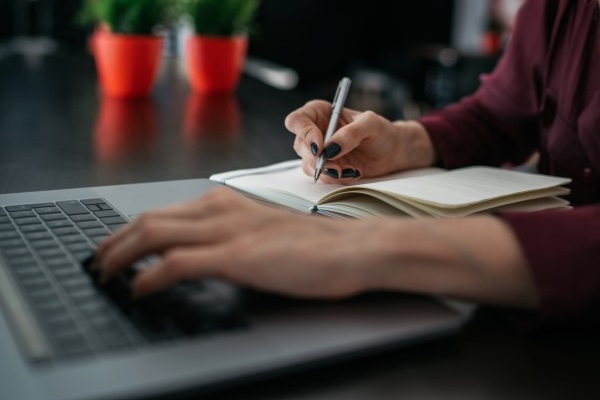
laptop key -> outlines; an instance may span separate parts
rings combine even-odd
[[[49,202],[47,203],[41,203],[29,204],[17,205],[9,206],[5,207],[5,210],[9,212],[27,211],[32,209],[35,208],[43,207],[54,206],[54,204]]]
[[[100,210],[102,211],[97,211],[93,213],[99,218],[116,217],[120,215],[115,211],[113,210]]]
[[[78,222],[76,223],[79,228],[82,229],[102,228],[104,225],[98,221],[96,220],[92,221],[84,221]]]
[[[30,232],[24,235],[26,236],[26,237],[29,241],[44,240],[53,238],[53,236],[47,231],[42,231],[38,232]]]
[[[87,205],[93,205],[105,203],[105,200],[101,198],[94,198],[92,199],[82,199],[81,202],[82,204]]]
[[[30,225],[26,225],[21,227],[20,228],[23,233],[36,232],[47,231],[46,227],[45,227],[41,224],[34,224]]]
[[[68,226],[56,228],[53,229],[53,232],[58,236],[78,235],[80,234],[78,229],[71,225],[72,226]]]
[[[45,221],[52,221],[67,220],[67,218],[64,214],[60,213],[56,213],[58,214],[44,214],[39,216]],[[50,224],[47,225],[51,226]]]
[[[12,239],[7,239],[0,241],[0,248],[4,249],[16,247],[21,247],[25,246],[25,242],[19,237]]]
[[[66,227],[74,227],[73,223],[66,219],[66,216],[65,219],[48,221],[47,225],[53,230]]]
[[[38,213],[37,214],[43,215],[41,214],[50,214],[61,213],[61,211],[58,207],[54,206],[50,207],[45,207],[37,208],[34,210]]]
[[[44,240],[40,240],[32,241],[31,244],[37,251],[37,249],[54,248],[58,248],[59,246],[57,242],[53,239],[46,239]]]
[[[126,220],[120,216],[114,216],[112,217],[107,217],[101,218],[102,222],[108,225],[117,224],[122,224],[127,223],[127,220]]]
[[[31,217],[27,217],[19,218],[14,220],[16,224],[20,226],[25,225],[35,224],[39,224],[40,222],[39,218],[36,216],[29,216]]]
[[[70,219],[75,222],[88,221],[93,221],[98,220],[90,213],[86,213],[88,214],[72,215],[71,214]]]
[[[9,213],[12,218],[15,219],[19,219],[29,217],[36,217],[36,215],[33,211],[29,210],[25,211],[18,211]]]
[[[80,202],[75,200],[69,201],[60,201],[56,203],[62,210],[65,214],[70,215],[85,214],[89,214],[89,211]]]

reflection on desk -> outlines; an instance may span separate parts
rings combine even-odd
[[[238,144],[241,140],[242,128],[242,115],[237,98],[232,94],[210,94],[190,93],[187,98],[185,109],[185,117],[183,127],[184,138],[186,145],[194,147],[199,146],[205,143],[222,143],[228,146]]]
[[[100,162],[113,163],[126,160],[136,154],[151,154],[157,145],[158,123],[156,106],[152,98],[134,99],[118,99],[102,97],[94,132],[94,146],[95,154]]]

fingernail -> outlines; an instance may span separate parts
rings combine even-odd
[[[355,173],[354,178],[358,178],[361,177],[361,174],[359,170],[355,170]]]
[[[339,175],[337,170],[333,169],[325,169],[324,171],[326,175],[327,175],[332,178],[337,179],[339,178]]]
[[[356,175],[356,171],[353,169],[345,169],[343,170],[342,171],[341,178],[354,178]]]
[[[311,153],[315,156],[317,155],[318,151],[318,146],[315,142],[311,143],[310,147],[311,149]]]
[[[329,159],[334,157],[338,155],[341,151],[341,146],[338,144],[334,142],[329,145],[324,149],[324,153],[325,157]]]

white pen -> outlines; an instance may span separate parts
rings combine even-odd
[[[350,88],[351,82],[350,78],[344,77],[339,83],[332,105],[332,114],[324,138],[324,144],[330,140],[334,133],[338,124],[339,118],[342,111]],[[325,158],[322,152],[318,158],[315,170],[314,181],[316,183],[322,172],[325,161]]]

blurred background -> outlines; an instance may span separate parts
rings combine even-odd
[[[512,21],[522,0],[423,0],[410,2],[382,0],[282,0],[263,0],[258,12],[256,33],[251,37],[247,74],[269,82],[269,72],[283,72],[284,81],[278,83],[278,88],[299,90],[309,96],[329,99],[332,89],[342,75],[352,76],[354,84],[349,106],[359,109],[371,109],[391,118],[413,118],[428,110],[443,106],[475,90],[481,74],[492,70],[509,37]],[[87,53],[86,41],[90,31],[73,22],[82,0],[0,0],[0,60],[16,53],[23,54],[32,64],[39,57],[52,53]],[[164,57],[181,57],[180,32],[164,32],[171,40]]]

